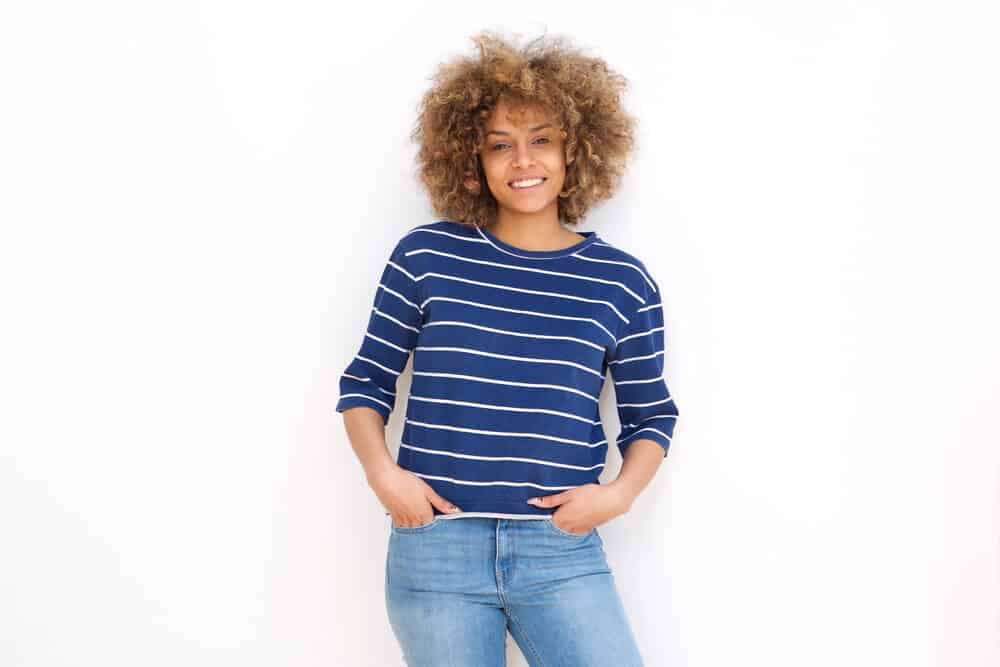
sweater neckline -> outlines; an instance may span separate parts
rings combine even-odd
[[[591,245],[599,239],[595,230],[577,232],[587,237],[566,248],[551,250],[530,250],[517,247],[502,241],[483,226],[476,226],[478,233],[490,244],[502,251],[519,257],[537,259],[556,258],[571,255]]]

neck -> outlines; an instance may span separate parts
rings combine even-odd
[[[534,213],[520,213],[501,208],[498,212],[497,219],[489,227],[490,232],[506,243],[529,250],[557,250],[579,241],[585,237],[565,228],[559,221],[557,215],[557,202],[553,202],[552,206]]]

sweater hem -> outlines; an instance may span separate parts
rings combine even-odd
[[[478,516],[485,516],[499,518],[524,519],[549,519],[555,512],[556,508],[539,508],[522,501],[503,501],[493,500],[449,498],[450,502],[459,507],[462,511],[449,513],[443,512],[436,507],[432,506],[434,516],[444,519],[449,519]],[[390,515],[389,511],[383,514]]]

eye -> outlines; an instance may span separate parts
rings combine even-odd
[[[498,143],[491,146],[491,149],[494,151],[498,150],[503,147],[508,145],[504,143]],[[535,140],[534,144],[535,143],[542,142],[546,143],[550,143],[550,140],[546,137],[540,137]]]

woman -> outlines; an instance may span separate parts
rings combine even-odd
[[[441,219],[413,227],[397,243],[383,271],[363,343],[340,379],[339,411],[370,486],[391,516],[384,589],[390,621],[408,665],[480,667],[503,666],[508,629],[531,665],[642,665],[596,526],[625,513],[665,458],[679,413],[663,378],[663,316],[658,285],[640,260],[589,231],[570,231],[590,208],[614,194],[634,142],[634,121],[620,106],[625,79],[558,39],[533,42],[521,51],[489,32],[474,36],[480,55],[443,65],[423,100],[413,137],[419,144],[419,174]],[[611,371],[622,429],[615,442],[624,457],[620,474],[608,484],[599,482],[608,447],[597,407],[607,370]],[[386,450],[384,427],[395,404],[395,384],[412,351],[413,377],[397,462]]]

